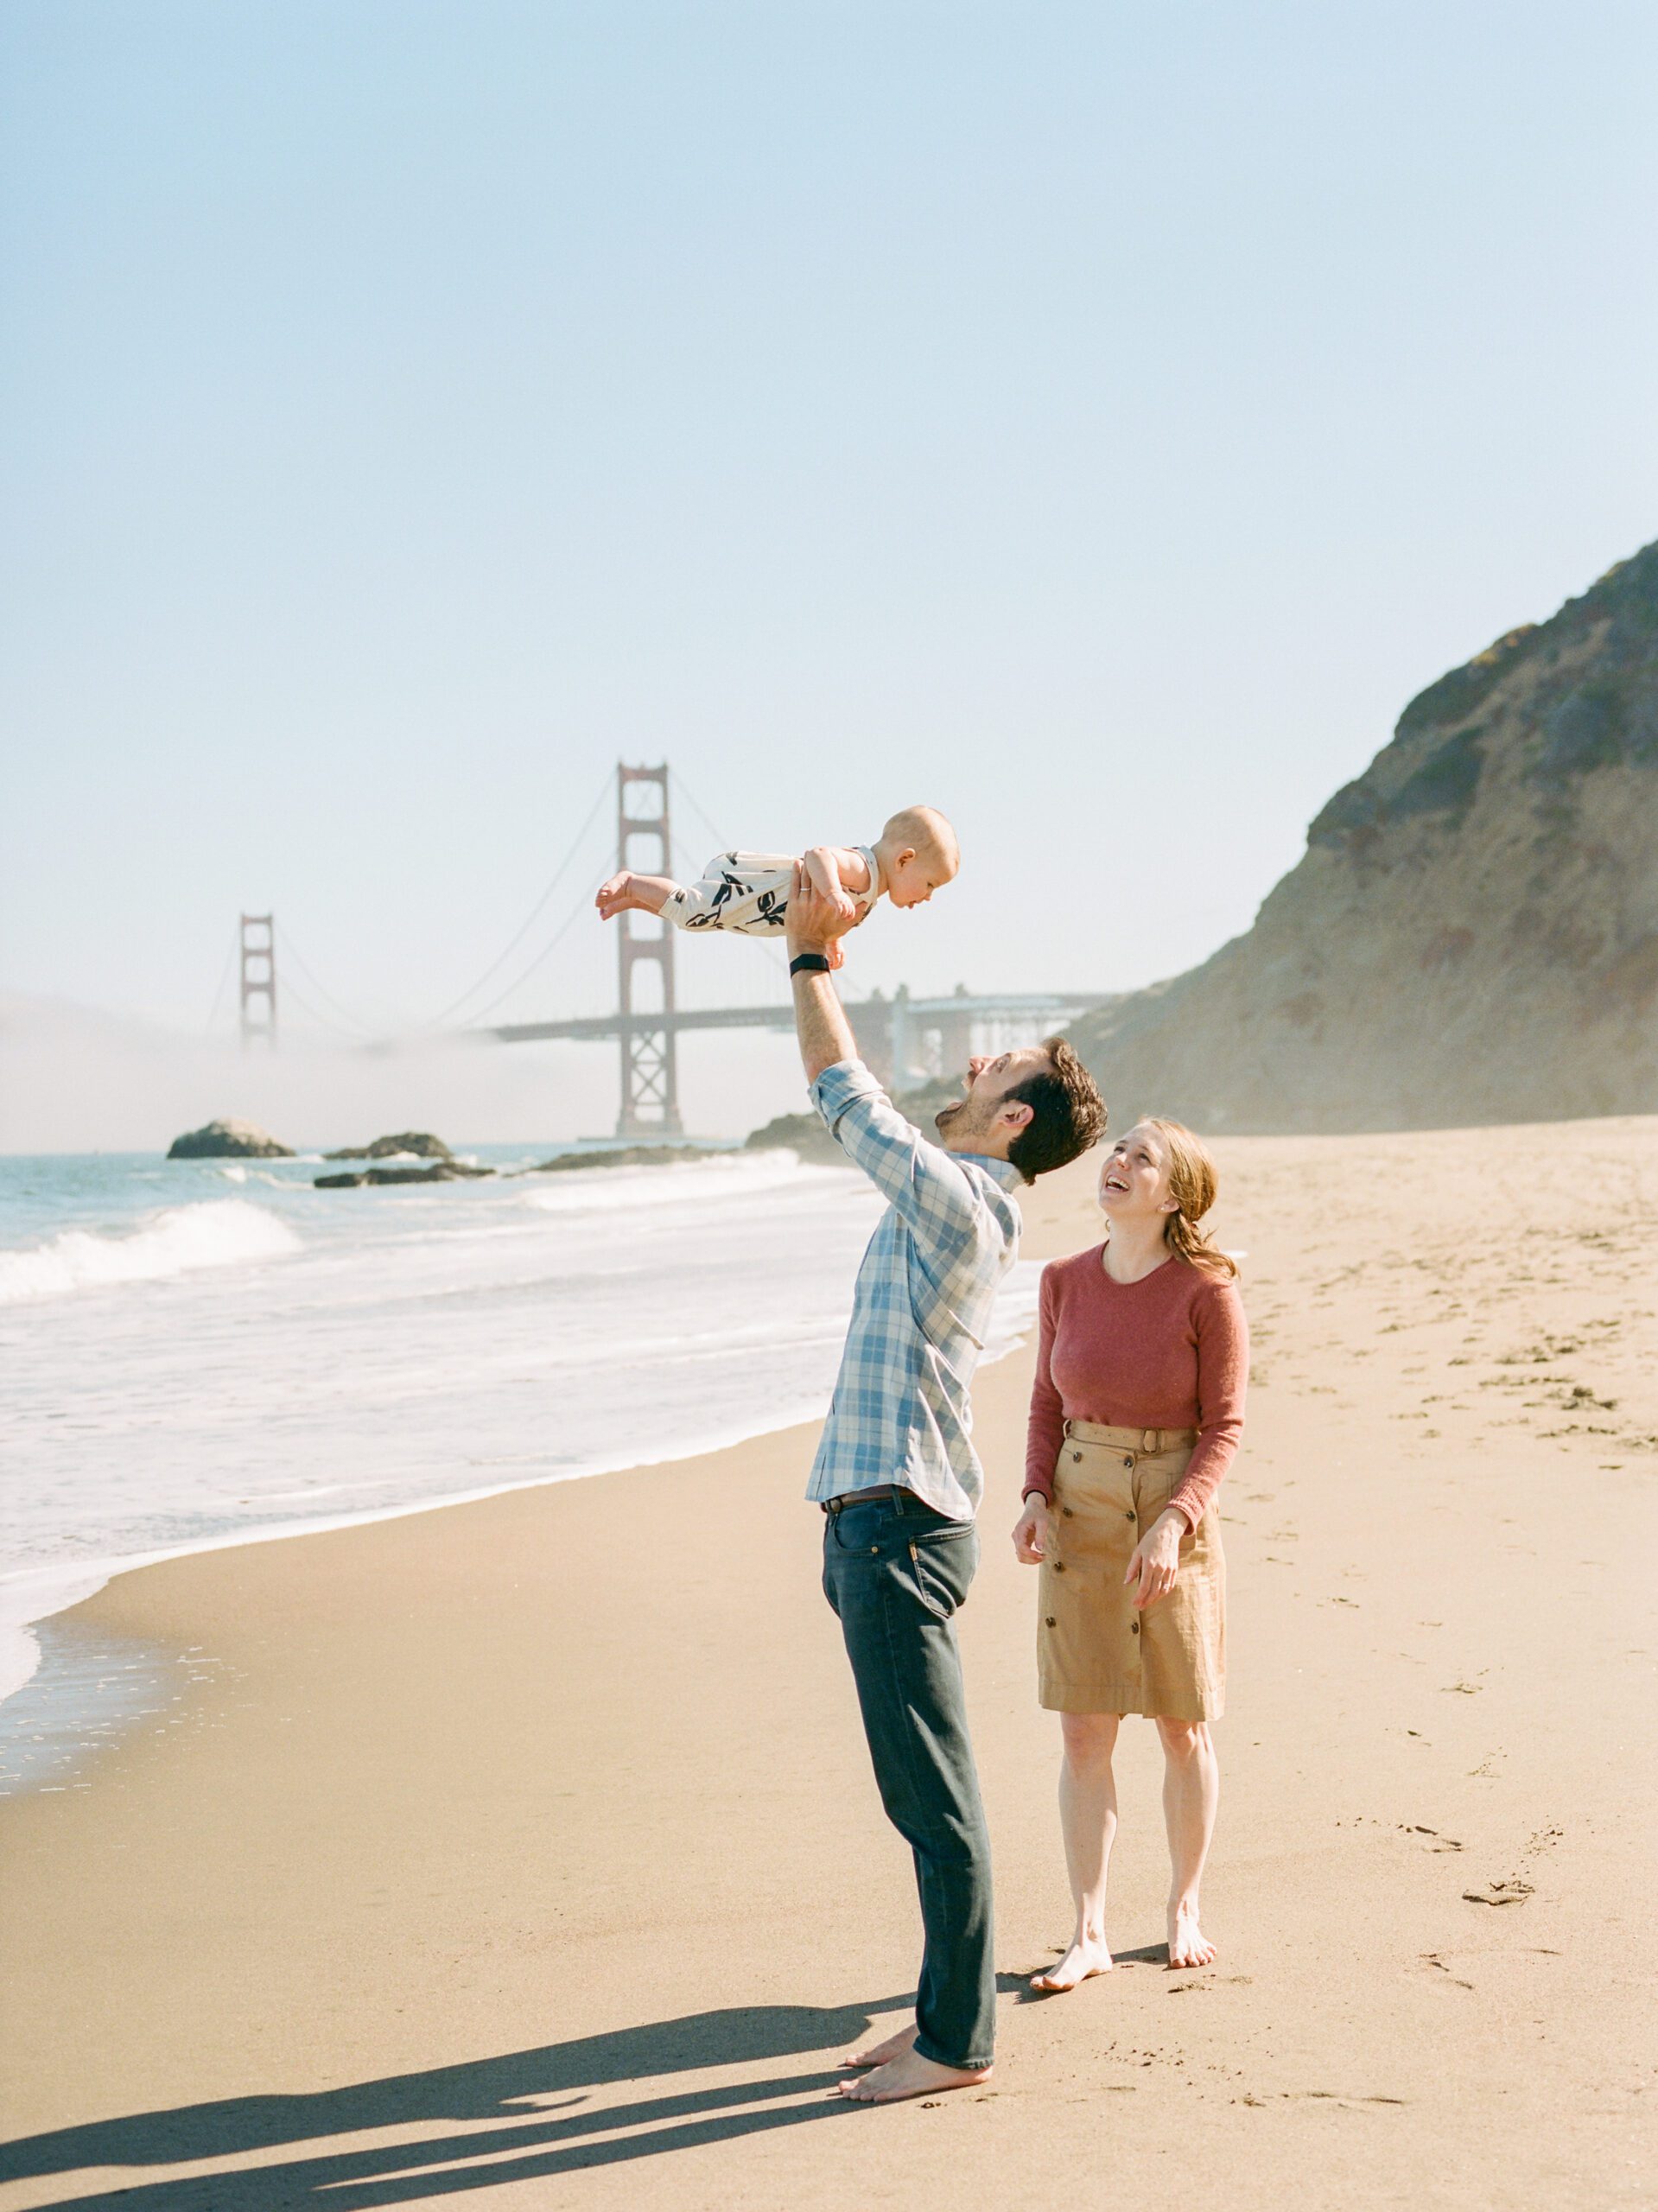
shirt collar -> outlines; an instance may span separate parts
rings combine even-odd
[[[987,1173],[1004,1189],[1011,1190],[1020,1186],[1026,1179],[1011,1160],[994,1156],[969,1153],[956,1153],[950,1156],[960,1160],[971,1163]]]

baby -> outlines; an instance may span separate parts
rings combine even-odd
[[[601,886],[595,899],[600,918],[610,918],[630,908],[653,913],[684,931],[720,930],[763,937],[784,932],[796,861],[790,855],[732,851],[714,856],[698,883],[683,887],[667,878],[621,871]],[[884,892],[897,908],[923,905],[959,870],[959,852],[952,827],[943,815],[927,806],[903,808],[888,820],[873,848],[811,848],[799,861],[809,881],[835,906],[848,930],[861,922]],[[832,965],[841,965],[839,944],[829,948]]]

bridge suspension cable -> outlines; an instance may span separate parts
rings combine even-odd
[[[228,943],[226,960],[204,1033],[210,1036],[214,1029],[230,980],[231,975],[238,959],[238,945],[237,938],[232,935]]]
[[[480,1021],[514,995],[557,946],[583,913],[590,912],[593,899],[604,876],[602,873],[594,876],[582,890],[578,899],[552,937],[516,978],[490,1002],[469,1015],[469,1023]]]
[[[342,1033],[355,1032],[370,1039],[375,1039],[380,1033],[342,1005],[324,986],[302,955],[284,924],[276,931],[286,961],[295,965],[321,998],[334,1009],[338,1020],[321,1013],[296,992],[293,993],[300,1004],[315,1019]],[[349,1027],[341,1031],[342,1022]],[[291,989],[284,977],[285,986]]]
[[[441,1027],[490,982],[539,918],[575,861],[612,791],[612,775],[608,771],[582,823],[566,854],[524,923],[500,952],[467,988],[428,1021],[417,1026],[421,1033]],[[571,916],[513,984],[480,1012],[475,1011],[468,1019],[475,1021],[503,1002],[535,969],[561,939],[575,918]]]

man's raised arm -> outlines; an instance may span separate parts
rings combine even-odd
[[[827,958],[827,947],[845,931],[846,923],[833,904],[814,887],[797,862],[788,907],[787,940],[797,1035],[808,1084],[815,1083],[826,1068],[859,1057],[853,1032],[827,969],[807,968],[792,974],[795,961],[804,956]]]
[[[979,1232],[984,1212],[982,1199],[961,1167],[944,1147],[924,1138],[893,1103],[861,1062],[854,1034],[829,972],[806,968],[792,976],[797,1028],[805,1071],[819,1110],[849,1161],[865,1173],[919,1236],[950,1248]],[[788,945],[791,963],[803,955],[821,953],[844,927],[829,902],[813,889],[798,867],[789,906]],[[821,1090],[818,1078],[848,1063],[854,1064]]]

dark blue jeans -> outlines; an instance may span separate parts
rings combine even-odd
[[[967,1594],[979,1557],[975,1525],[948,1520],[905,1491],[889,1499],[847,1505],[825,1516],[823,1588],[842,1624],[880,1793],[887,1815],[912,1848],[924,1934],[923,1962],[917,1993],[918,2050],[937,2063],[963,2069],[989,2065],[994,2040],[992,1885],[988,1840],[969,1733],[960,1660],[951,1618]]]

